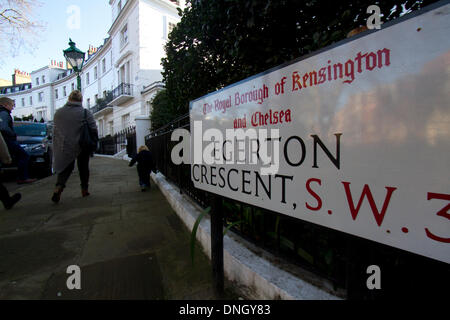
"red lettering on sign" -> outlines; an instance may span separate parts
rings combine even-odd
[[[305,203],[307,208],[311,210],[316,211],[320,210],[322,206],[322,201],[319,195],[318,195],[312,190],[310,186],[311,182],[316,182],[320,185],[321,185],[321,181],[320,179],[312,178],[306,181],[306,188],[309,193],[317,200],[317,206],[315,207],[310,206],[307,202]]]
[[[427,196],[427,200],[436,199],[445,200],[450,201],[450,195],[448,194],[428,193]],[[450,243],[450,238],[444,238],[437,236],[430,232],[428,228],[425,228],[426,235],[431,239],[437,241],[446,243]],[[443,208],[439,211],[438,210],[437,215],[446,218],[450,220],[450,215],[448,212],[450,209],[450,203]]]
[[[363,201],[365,196],[367,197],[373,214],[378,226],[381,226],[390,201],[391,197],[393,193],[397,188],[393,187],[385,187],[387,190],[387,195],[385,198],[383,206],[380,213],[376,205],[369,187],[367,184],[364,187],[360,199],[355,209],[353,200],[350,189],[350,182],[341,182],[344,186],[349,206],[353,220],[355,220],[358,214]]]

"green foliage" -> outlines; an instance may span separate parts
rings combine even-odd
[[[206,94],[238,81],[312,52],[345,38],[349,31],[366,24],[366,19],[370,16],[366,12],[368,5],[376,4],[381,8],[383,23],[402,15],[403,7],[409,10],[414,10],[436,1],[430,0],[386,0],[382,1],[364,0],[355,0],[350,3],[341,1],[259,0],[240,1],[236,0],[188,0],[188,7],[181,13],[182,19],[169,35],[169,40],[165,46],[166,58],[162,59],[164,80],[167,91],[166,110],[172,119],[188,112],[189,102]]]
[[[240,220],[232,223],[228,223],[228,225],[225,230],[223,234],[224,237],[228,231],[232,228],[237,225],[239,225],[245,222],[244,220]]]
[[[16,116],[14,116],[14,121],[33,121],[33,119],[34,119],[32,114],[31,114],[27,116],[22,116],[21,118]]]
[[[151,130],[157,129],[163,126],[175,118],[177,114],[173,109],[169,101],[168,95],[166,89],[158,92],[155,96],[152,101],[152,110],[150,115],[151,123]]]
[[[196,244],[196,235],[198,227],[201,221],[206,214],[208,214],[211,209],[211,207],[208,207],[200,214],[195,222],[191,233],[190,244],[190,249],[192,264],[194,264],[195,242]]]
[[[27,116],[22,116],[22,120],[25,121],[32,121],[34,118],[32,114],[31,114]]]

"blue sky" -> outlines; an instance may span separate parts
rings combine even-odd
[[[112,23],[111,10],[108,0],[41,0],[41,5],[36,12],[36,18],[47,26],[36,41],[36,47],[32,54],[23,50],[14,57],[12,55],[3,57],[3,62],[0,66],[0,78],[11,80],[11,76],[16,68],[29,73],[49,64],[51,60],[65,61],[62,51],[68,48],[69,36],[75,42],[77,47],[86,53],[90,45],[97,47],[103,44],[103,40],[108,37],[107,33]],[[79,11],[79,20],[76,18]]]

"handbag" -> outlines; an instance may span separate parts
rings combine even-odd
[[[1,164],[6,164],[6,165],[11,163],[12,159],[10,155],[9,150],[5,141],[1,133],[0,134],[0,160]]]
[[[79,143],[81,149],[87,151],[91,153],[97,150],[97,139],[94,138],[89,127],[87,120],[87,111],[88,110],[84,109],[84,117],[82,123],[80,138]]]

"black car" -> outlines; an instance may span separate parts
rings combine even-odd
[[[50,124],[44,123],[21,121],[16,121],[14,124],[14,130],[17,135],[17,141],[30,156],[30,170],[37,174],[46,176],[52,174],[52,128]]]

